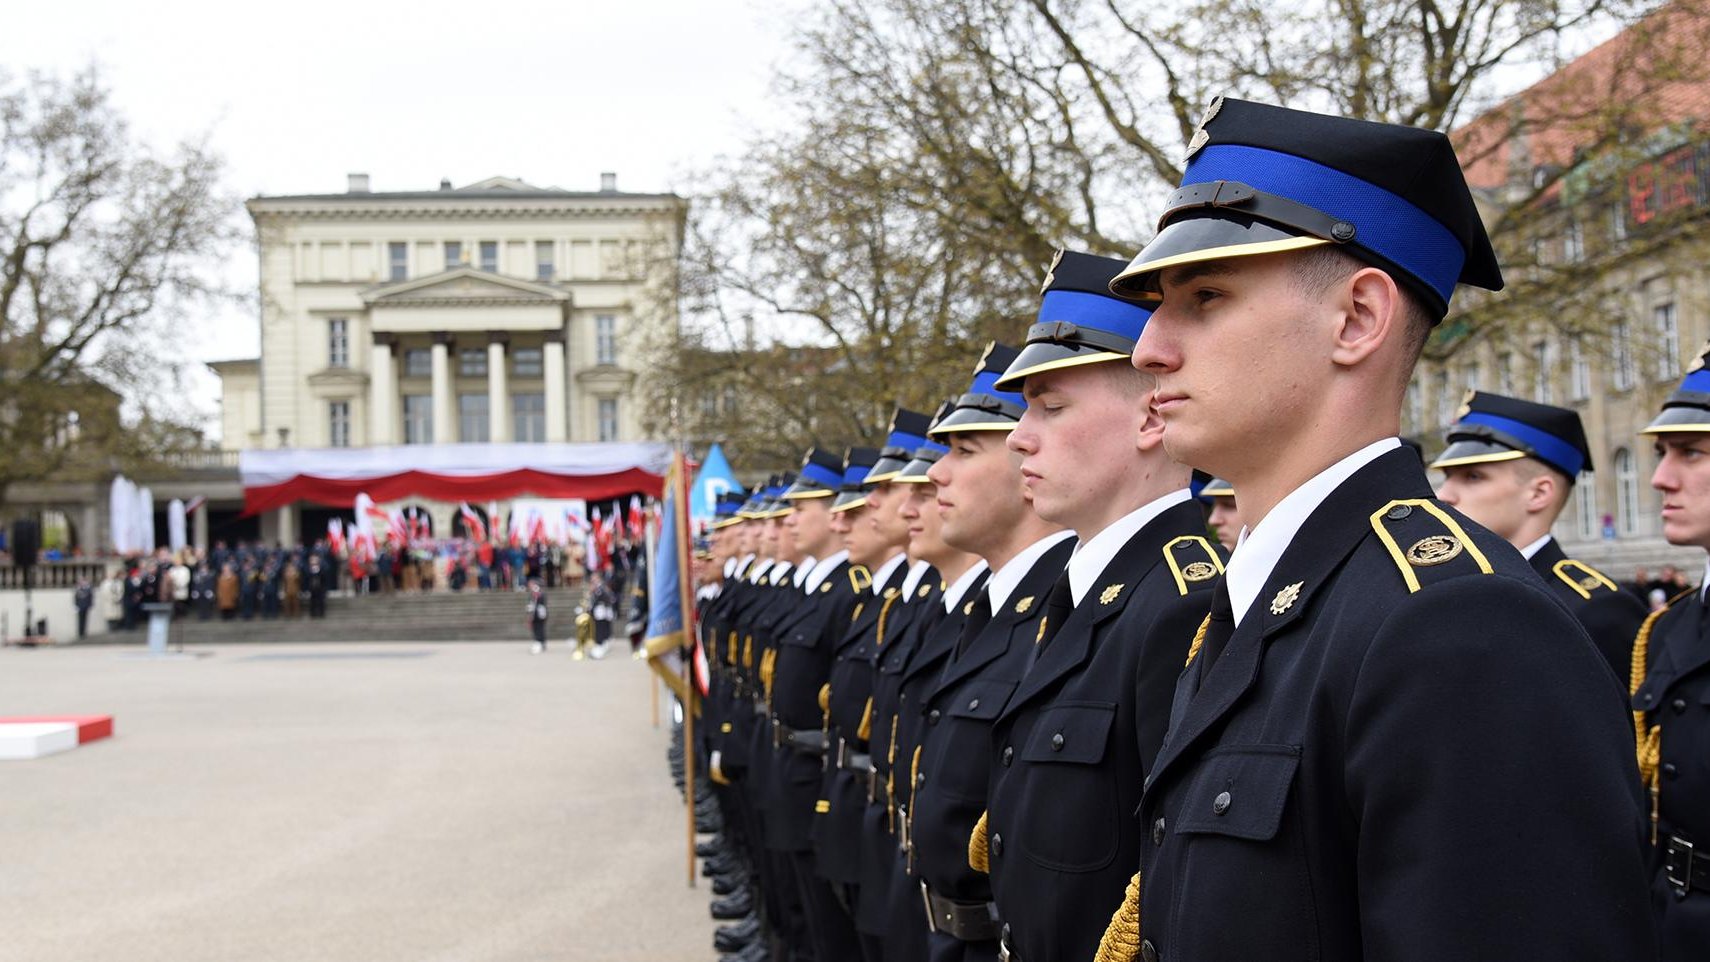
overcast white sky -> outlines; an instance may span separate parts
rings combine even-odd
[[[369,172],[374,190],[432,189],[445,177],[460,185],[496,174],[572,189],[597,189],[600,171],[616,171],[623,190],[652,191],[682,188],[690,170],[739,147],[743,131],[764,117],[769,70],[786,54],[787,3],[758,0],[529,0],[459,4],[308,0],[267,4],[169,0],[153,3],[78,0],[70,3],[7,3],[0,32],[0,65],[11,71],[38,69],[68,73],[94,62],[141,138],[163,146],[205,133],[229,163],[228,185],[240,195],[339,192],[350,172]],[[188,356],[199,361],[256,355],[258,342],[255,317],[238,309],[209,318],[204,336],[188,340]],[[237,251],[230,282],[251,291],[257,278],[250,252]],[[199,406],[212,415],[218,383],[206,373],[195,380]]]

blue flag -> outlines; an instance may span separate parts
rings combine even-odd
[[[687,688],[683,674],[682,648],[688,641],[684,628],[680,592],[682,581],[688,575],[682,569],[685,521],[682,515],[682,459],[680,454],[674,456],[666,476],[661,511],[661,522],[652,563],[648,566],[650,608],[646,633],[645,650],[650,665],[679,697],[687,701]]]
[[[709,450],[690,489],[690,518],[697,529],[713,521],[717,502],[720,495],[740,488],[730,465],[719,444],[714,443]]]

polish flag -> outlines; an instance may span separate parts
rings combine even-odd
[[[464,521],[466,536],[471,540],[477,542],[483,542],[487,540],[487,534],[486,527],[480,516],[466,501],[460,505],[460,512]]]

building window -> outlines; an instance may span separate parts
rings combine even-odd
[[[602,365],[616,365],[615,315],[595,315],[596,363]]]
[[[328,366],[334,368],[347,368],[350,362],[349,341],[349,326],[347,318],[333,318],[328,320]]]
[[[1626,535],[1635,534],[1639,507],[1638,479],[1633,455],[1628,448],[1619,448],[1614,457],[1616,480],[1617,514],[1617,525],[1620,533]]]
[[[1540,340],[1533,344],[1534,364],[1534,376],[1533,399],[1541,403],[1548,404],[1553,403],[1552,388],[1552,370],[1553,360],[1550,341]]]
[[[1565,260],[1570,263],[1576,263],[1583,260],[1585,253],[1584,232],[1581,224],[1576,221],[1569,224],[1564,239],[1563,255]]]
[[[432,377],[432,354],[431,349],[423,348],[412,348],[404,350],[404,377]]]
[[[1617,390],[1624,391],[1630,390],[1635,386],[1636,378],[1629,326],[1626,321],[1618,321],[1611,325],[1610,333],[1613,387]]]
[[[1497,392],[1507,396],[1513,396],[1515,392],[1513,365],[1513,356],[1511,352],[1503,351],[1496,356],[1496,368]]]
[[[466,377],[484,377],[488,374],[487,365],[487,350],[480,348],[466,348],[458,351],[458,368],[459,376]]]
[[[541,281],[552,281],[555,272],[554,253],[554,244],[550,241],[536,241],[535,246],[536,278]]]
[[[1590,362],[1584,348],[1584,335],[1575,334],[1570,338],[1570,401],[1583,401],[1589,399],[1591,378]]]
[[[1656,374],[1658,380],[1672,381],[1679,377],[1681,369],[1678,326],[1675,304],[1670,303],[1657,306],[1652,310],[1658,344],[1658,352]]]
[[[479,245],[480,269],[485,272],[496,273],[498,269],[498,243],[494,241],[481,241]]]
[[[461,266],[463,262],[463,255],[461,241],[445,241],[444,245],[445,265],[446,269],[452,269]]]
[[[513,439],[518,442],[543,442],[545,438],[545,407],[544,394],[515,394],[513,398]]]
[[[329,446],[341,448],[350,446],[350,402],[346,400],[329,402]]]
[[[543,366],[543,349],[538,347],[519,347],[512,352],[513,360],[513,376],[521,378],[537,378],[542,376]]]
[[[393,281],[407,280],[408,272],[408,248],[406,242],[389,242],[388,249],[389,278]]]
[[[1597,503],[1595,484],[1588,479],[1576,486],[1576,511],[1577,533],[1582,540],[1593,540],[1600,536],[1600,520]]]
[[[600,442],[610,442],[618,440],[618,416],[617,412],[618,402],[613,398],[601,398],[598,402],[598,437]]]
[[[425,444],[433,442],[432,395],[403,395],[404,444]]]
[[[459,440],[466,442],[485,442],[490,440],[489,399],[487,393],[470,393],[458,395],[459,423]]]

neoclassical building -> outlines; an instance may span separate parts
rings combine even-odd
[[[368,175],[352,174],[344,193],[255,197],[245,205],[256,226],[260,264],[260,357],[210,364],[222,381],[222,446],[229,450],[497,442],[635,441],[640,439],[641,343],[676,320],[672,287],[686,203],[676,195],[620,192],[614,174],[602,174],[598,191],[544,188],[500,176],[458,188],[443,180],[437,190],[372,191]],[[263,537],[291,540],[303,519],[288,510],[262,522]]]

